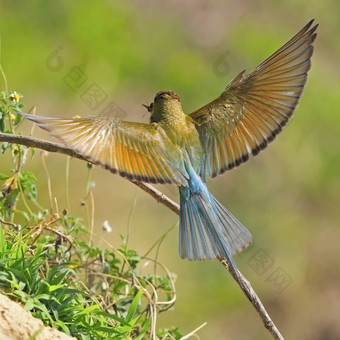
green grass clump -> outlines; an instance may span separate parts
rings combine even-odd
[[[20,227],[1,219],[0,230],[0,288],[2,292],[23,304],[25,309],[45,323],[79,339],[132,338],[143,339],[150,332],[151,326],[155,321],[155,314],[162,310],[157,308],[156,296],[166,295],[166,301],[171,301],[174,293],[171,275],[160,276],[149,274],[139,275],[138,272],[143,260],[135,251],[127,249],[124,244],[117,250],[103,250],[89,245],[85,239],[87,234],[79,220],[65,214],[61,216],[46,214],[33,226]],[[165,330],[159,330],[162,335]]]

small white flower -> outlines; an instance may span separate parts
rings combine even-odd
[[[18,103],[21,97],[20,93],[19,95],[15,90],[14,92],[10,93],[9,98],[12,102],[17,103]]]
[[[102,225],[103,230],[109,233],[112,232],[112,228],[108,221],[106,220],[105,220]]]

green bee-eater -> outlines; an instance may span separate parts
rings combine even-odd
[[[77,151],[92,163],[98,164],[121,176],[145,182],[160,183],[175,183],[180,189],[180,215],[179,252],[181,257],[196,260],[212,259],[217,257],[226,259],[230,265],[234,265],[232,255],[245,249],[252,241],[252,236],[244,226],[214,198],[207,188],[206,182],[210,177],[214,177],[247,161],[250,154],[256,155],[270,143],[287,123],[297,105],[307,79],[307,73],[310,68],[317,25],[312,27],[312,21],[277,51],[246,76],[241,72],[230,82],[219,97],[191,114],[185,114],[182,109],[180,97],[173,91],[164,90],[157,93],[152,104],[147,108],[151,114],[150,124],[122,121],[111,117],[84,118],[70,119],[39,117],[30,115],[25,116],[56,137],[69,147]]]

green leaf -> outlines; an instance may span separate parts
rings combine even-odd
[[[135,314],[138,308],[139,303],[142,295],[143,291],[144,290],[140,289],[134,298],[130,306],[129,310],[125,319],[129,324]]]
[[[37,181],[36,177],[35,176],[32,172],[28,171],[25,171],[20,173],[18,178],[20,182],[20,184],[25,194],[31,199],[35,201],[37,198],[37,190],[35,182]]]
[[[0,173],[0,180],[8,180],[6,179],[10,178],[10,176],[2,173]]]
[[[0,111],[0,132],[4,132],[5,130],[5,124],[4,113],[1,113]]]
[[[90,314],[95,311],[100,310],[99,306],[97,305],[94,305],[90,306],[82,310],[82,312],[78,313],[78,316],[88,314]]]
[[[126,326],[130,325],[126,322],[127,321],[123,319],[114,314],[109,313],[102,311],[98,311],[97,314],[100,315],[104,316],[108,318],[110,318],[118,322],[122,325]]]
[[[137,338],[135,339],[138,340],[143,340],[145,335],[148,330],[150,326],[151,320],[151,318],[148,318],[145,322]]]
[[[25,310],[28,311],[32,310],[35,306],[34,300],[30,298],[31,299],[28,299],[24,307]]]
[[[36,300],[43,300],[41,299],[45,300],[49,300],[51,299],[51,295],[47,294],[40,294],[35,296]]]

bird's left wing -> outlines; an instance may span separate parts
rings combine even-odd
[[[218,98],[190,115],[196,125],[203,149],[203,157],[200,172],[201,177],[206,180],[210,177],[214,177],[248,160],[250,154],[255,155],[267,146],[283,128],[292,115],[302,93],[307,78],[307,74],[311,64],[310,59],[313,52],[313,42],[316,36],[315,32],[317,25],[311,28],[312,20],[298,33],[290,40],[249,74],[243,78],[243,71],[229,83],[224,91]]]
[[[24,114],[25,118],[36,122],[38,126],[46,130],[53,136],[60,140],[63,144],[79,153],[92,163],[98,164],[115,173],[119,173],[123,177],[140,181],[156,183],[173,183],[186,185],[186,180],[180,170],[181,164],[173,164],[177,160],[179,163],[182,158],[180,154],[176,155],[176,150],[171,148],[167,143],[167,136],[153,125],[149,124],[122,121],[111,117],[81,118],[72,119],[41,117],[32,115]]]

